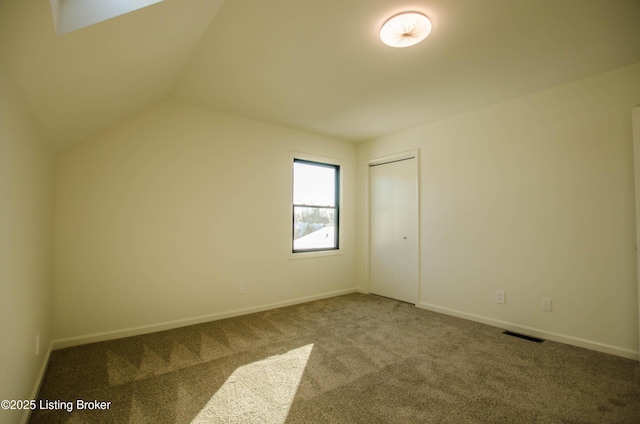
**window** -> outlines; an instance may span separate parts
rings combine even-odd
[[[293,165],[293,209],[292,252],[308,252],[330,250],[337,250],[339,246],[339,232],[340,166],[332,164],[294,158]]]
[[[56,33],[59,35],[73,31],[152,5],[160,2],[164,0],[146,0],[124,1],[84,0],[59,0],[50,2]]]

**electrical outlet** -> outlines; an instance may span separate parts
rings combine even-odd
[[[503,304],[505,303],[505,292],[502,290],[496,290],[495,295],[495,299],[496,303]]]
[[[40,334],[36,334],[35,341],[35,354],[36,356],[39,355],[40,349]]]
[[[549,298],[543,298],[542,301],[542,310],[545,311],[551,312],[552,310],[552,300]]]
[[[244,282],[240,282],[238,286],[239,295],[240,294],[244,294],[246,291],[246,287]]]

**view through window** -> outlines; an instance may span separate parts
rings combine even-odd
[[[294,159],[293,180],[293,252],[300,252],[338,249],[339,209],[339,187],[340,167],[336,165],[299,159]]]

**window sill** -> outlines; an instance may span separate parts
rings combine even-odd
[[[320,251],[304,252],[290,253],[289,260],[300,259],[329,256],[343,255],[344,253],[342,249],[337,249],[335,250],[328,250]]]

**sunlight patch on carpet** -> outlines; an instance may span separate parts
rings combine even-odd
[[[233,373],[213,396],[192,421],[192,424],[217,422],[236,423],[284,423],[292,404],[314,344],[310,344],[279,355],[274,356],[239,367]]]

